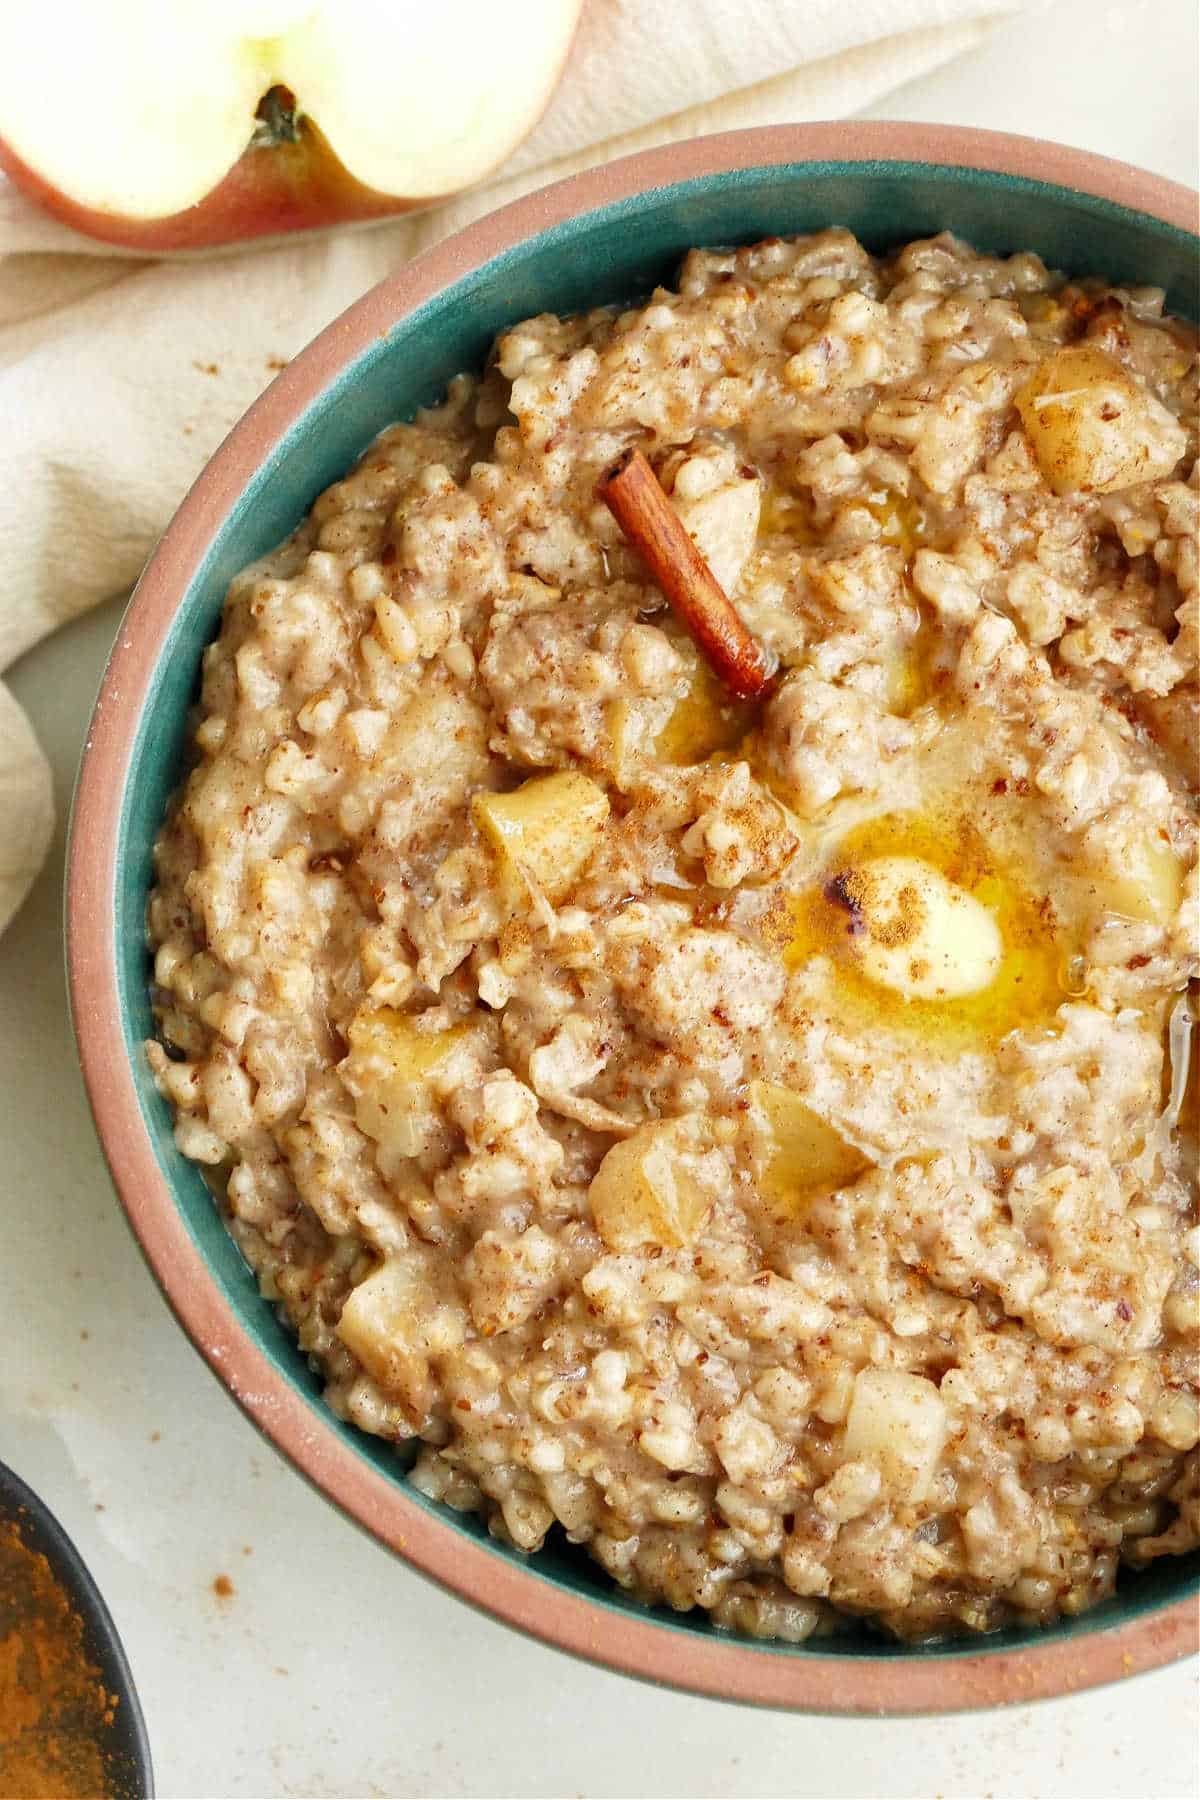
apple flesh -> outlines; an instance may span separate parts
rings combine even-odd
[[[0,137],[0,166],[18,188],[50,214],[89,237],[127,249],[151,254],[215,248],[251,239],[382,217],[434,203],[439,196],[399,198],[370,188],[352,178],[310,119],[296,116],[285,90],[271,89],[261,107],[264,130],[258,130],[230,170],[200,202],[166,216],[144,218],[100,210],[82,204],[38,174]]]
[[[90,237],[146,252],[209,248],[250,238],[388,215],[427,205],[480,181],[510,153],[538,120],[559,78],[579,16],[580,0],[526,0],[516,9],[487,0],[438,0],[420,7],[391,0],[112,0],[43,0],[10,29],[0,69],[0,167],[39,205]]]

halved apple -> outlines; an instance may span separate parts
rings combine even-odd
[[[503,160],[536,124],[559,78],[577,24],[581,0],[527,0],[516,10],[488,0],[445,0],[424,7],[395,0],[105,0],[42,0],[9,21],[0,66],[0,165],[28,196],[75,228],[104,241],[145,251],[193,249],[413,209],[477,183]]]

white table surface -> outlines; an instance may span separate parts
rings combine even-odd
[[[66,1019],[59,947],[62,826],[50,864],[0,950],[0,1451],[51,1503],[79,1544],[109,1601],[129,1651],[148,1719],[162,1797],[190,1796],[807,1796],[865,1800],[878,1796],[1012,1800],[1192,1797],[1196,1791],[1195,1669],[1183,1665],[1103,1691],[998,1714],[914,1722],[830,1720],[751,1712],[645,1687],[525,1641],[441,1593],[351,1528],[257,1437],[175,1327],[124,1226],[93,1139]],[[1044,14],[1003,28],[978,52],[889,98],[880,115],[978,124],[1069,140],[1196,184],[1196,0],[1059,0]],[[12,680],[51,752],[63,815],[92,697],[120,612],[110,605],[27,656]],[[224,1574],[235,1592],[220,1600],[212,1584]]]

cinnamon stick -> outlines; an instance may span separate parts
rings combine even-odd
[[[723,683],[740,699],[761,699],[771,687],[775,675],[765,650],[747,629],[684,526],[642,451],[631,447],[601,475],[596,494],[606,504],[679,619]]]

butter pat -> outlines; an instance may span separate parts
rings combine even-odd
[[[986,907],[923,859],[898,855],[877,858],[837,875],[825,890],[830,899],[846,907],[851,919],[851,943],[865,978],[910,1000],[949,1000],[980,992],[993,981],[1002,963],[1003,943],[997,923]]]

